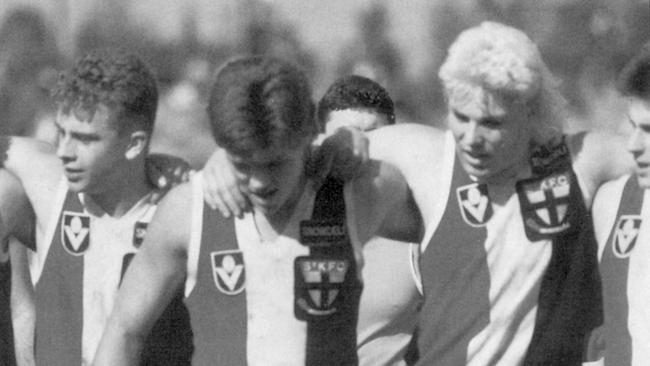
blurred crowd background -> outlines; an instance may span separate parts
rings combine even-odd
[[[614,89],[615,77],[624,63],[650,36],[650,0],[248,0],[1,0],[0,8],[0,133],[30,135],[51,141],[54,137],[51,120],[55,111],[47,92],[56,80],[59,70],[69,65],[75,57],[95,48],[116,47],[135,52],[148,62],[157,74],[161,93],[161,104],[151,150],[180,155],[197,168],[202,165],[214,147],[204,111],[204,102],[211,75],[215,67],[231,57],[246,54],[268,54],[288,59],[301,66],[311,78],[315,99],[319,98],[330,83],[340,76],[353,73],[373,78],[387,88],[395,101],[398,120],[444,127],[444,101],[437,74],[447,49],[459,32],[484,20],[495,20],[521,28],[536,42],[552,71],[562,82],[562,89],[569,102],[568,129],[604,128],[624,132],[622,101]]]

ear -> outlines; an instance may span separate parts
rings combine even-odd
[[[147,132],[140,130],[136,130],[130,134],[129,144],[125,153],[126,160],[132,160],[146,153],[146,149],[149,141],[149,135]]]

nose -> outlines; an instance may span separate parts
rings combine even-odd
[[[60,136],[57,140],[57,145],[56,154],[64,163],[68,161],[74,160],[75,156],[76,156],[75,149],[74,145],[70,138],[64,136]]]
[[[627,142],[627,148],[629,152],[634,154],[642,152],[643,148],[642,133],[638,127],[635,127]]]
[[[466,145],[471,147],[480,146],[483,140],[481,133],[479,124],[475,120],[471,120],[465,125],[465,129],[463,138]]]

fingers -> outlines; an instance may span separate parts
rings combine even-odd
[[[204,169],[203,177],[204,181],[204,196],[207,203],[214,209],[218,209],[224,217],[229,218],[232,214],[240,218],[245,211],[249,209],[249,203],[245,196],[240,190],[234,171],[223,150],[219,149],[211,156]]]

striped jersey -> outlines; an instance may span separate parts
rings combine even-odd
[[[647,365],[650,359],[650,298],[647,293],[650,283],[650,225],[645,221],[650,220],[649,192],[639,186],[636,177],[627,175],[603,186],[598,194],[606,199],[615,200],[615,205],[608,205],[595,213],[599,243],[600,269],[603,285],[603,295],[605,320],[602,335],[604,342],[604,364],[620,366]]]
[[[455,153],[453,141],[449,135],[445,157],[445,174],[449,176],[446,204],[439,216],[427,230],[420,262],[425,300],[420,314],[418,347],[421,365],[580,365],[585,334],[600,323],[600,286],[596,264],[596,247],[590,220],[566,145],[548,147],[535,155],[537,164],[531,163],[532,177],[520,180],[511,186],[494,186],[475,182],[464,171]]]

